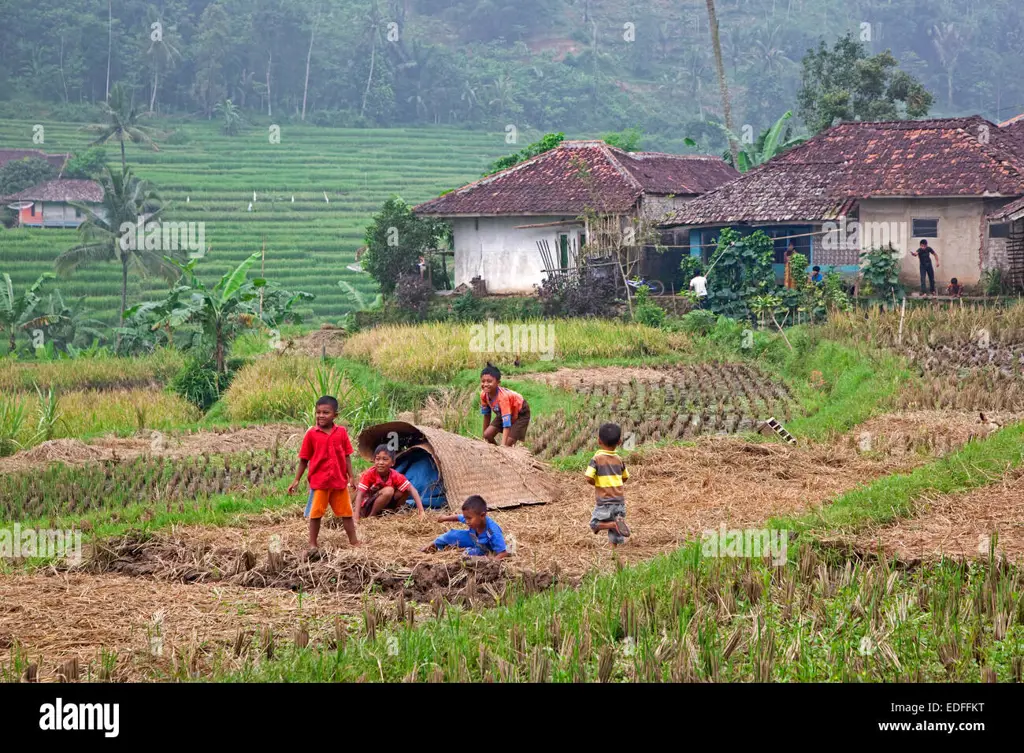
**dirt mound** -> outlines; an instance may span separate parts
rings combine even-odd
[[[50,440],[30,449],[0,460],[0,473],[11,473],[29,470],[53,462],[76,464],[129,459],[144,455],[161,456],[176,458],[208,454],[219,455],[297,446],[301,441],[304,429],[290,424],[271,424],[239,429],[206,430],[181,434],[166,434],[149,430],[145,436],[123,438],[112,436],[102,437],[87,444],[77,439],[64,439]]]
[[[325,356],[331,358],[342,356],[346,334],[345,330],[326,323],[321,325],[320,329],[298,337],[282,340],[280,352],[291,354],[299,354],[319,358]]]
[[[60,462],[70,464],[76,464],[93,461],[99,461],[105,459],[105,454],[102,448],[87,444],[77,439],[54,439],[42,443],[26,451],[13,456],[10,460],[19,459],[33,466],[53,462]]]
[[[986,437],[1001,426],[1020,420],[1020,415],[1009,413],[985,413],[985,422],[977,412],[941,411],[936,410],[893,413],[876,417],[860,425],[846,436],[847,444],[867,452],[878,452],[896,455],[910,453],[938,456],[942,456],[957,449],[972,440]]]
[[[869,556],[882,552],[887,556],[914,563],[945,558],[986,560],[990,555],[990,548],[994,545],[996,554],[1018,562],[1024,560],[1024,471],[1018,470],[998,484],[978,489],[967,494],[947,495],[921,501],[915,516],[872,529],[856,536],[825,541],[830,545]]]

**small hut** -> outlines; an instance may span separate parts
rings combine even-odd
[[[555,487],[548,475],[549,469],[522,447],[501,447],[432,427],[418,426],[404,422],[390,422],[366,428],[358,437],[358,452],[365,459],[372,460],[374,449],[381,444],[387,444],[396,450],[396,467],[401,473],[403,468],[416,470],[410,479],[424,497],[425,505],[428,498],[438,507],[442,491],[447,505],[456,510],[467,496],[479,494],[487,501],[489,509],[507,509],[525,505],[543,504],[555,500]]]

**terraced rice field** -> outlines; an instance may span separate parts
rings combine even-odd
[[[213,280],[266,244],[266,277],[286,288],[304,290],[317,295],[305,312],[315,320],[334,319],[358,305],[351,294],[337,285],[342,279],[371,300],[377,291],[369,276],[349,270],[371,216],[388,197],[396,193],[412,205],[479,177],[490,162],[509,151],[503,135],[445,129],[336,129],[283,125],[279,144],[271,144],[266,126],[250,126],[234,137],[223,136],[215,124],[176,124],[154,120],[151,125],[169,132],[176,128],[187,136],[186,144],[174,144],[158,136],[159,152],[127,144],[127,162],[171,204],[167,220],[203,223],[209,254],[200,264],[203,279]],[[18,287],[53,269],[54,258],[77,242],[76,230],[46,229],[0,230],[0,272],[9,272]],[[113,264],[84,268],[59,284],[67,299],[84,297],[86,306],[108,322],[116,317],[120,274]],[[41,147],[51,153],[83,149],[90,136],[76,124],[44,123],[46,143]],[[0,148],[41,148],[32,143],[33,121],[0,120]],[[161,281],[130,278],[129,303],[145,299],[165,286]],[[107,146],[108,158],[118,160],[118,145]]]

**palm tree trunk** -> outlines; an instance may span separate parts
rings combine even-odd
[[[127,171],[126,162],[126,156],[124,140],[124,134],[120,132],[120,148],[122,160],[123,173]]]
[[[362,100],[361,113],[361,117],[364,115],[366,106],[367,97],[371,87],[373,72],[374,72],[376,40],[376,33],[374,33],[371,54],[371,62],[367,84]]]
[[[121,298],[120,311],[119,326],[123,328],[125,319],[127,288],[128,264],[128,256],[122,258],[122,275]],[[115,345],[115,354],[119,349],[122,335],[118,332]]]
[[[723,112],[726,128],[729,133],[729,145],[733,166],[738,165],[738,146],[732,135],[735,131],[733,127],[731,109],[722,55],[717,17],[714,0],[706,0],[706,4],[709,18],[709,24],[718,79],[722,100]]]
[[[267,95],[268,117],[272,117],[271,92],[271,74],[272,52],[268,52],[268,63],[266,71],[266,89]]]
[[[305,119],[308,88],[308,82],[310,69],[311,55],[314,39],[315,28],[319,21],[319,11],[311,29],[310,42],[307,54],[302,108],[301,119],[303,122]]]
[[[150,114],[154,111],[155,102],[157,94],[158,80],[158,63],[154,69],[154,80],[152,89],[151,98],[149,109]]]
[[[110,75],[112,48],[112,0],[108,0],[108,59],[106,75],[106,93],[105,98],[109,101],[110,83]]]

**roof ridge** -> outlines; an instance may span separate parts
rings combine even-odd
[[[634,188],[637,197],[644,192],[644,187],[619,160],[614,152],[619,152],[625,154],[629,154],[625,151],[601,142],[600,151],[604,154],[606,158],[619,173]]]

